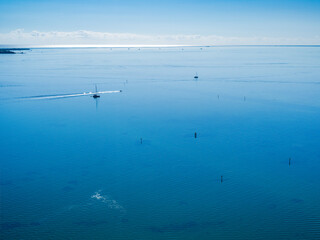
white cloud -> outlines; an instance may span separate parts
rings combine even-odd
[[[59,31],[42,32],[36,31],[26,32],[22,29],[18,29],[7,33],[0,33],[0,44],[47,45],[85,45],[89,44],[94,45],[169,45],[257,45],[274,45],[307,44],[320,44],[320,37],[318,36],[311,38],[281,38],[259,37],[228,37],[212,35],[149,35],[126,33],[118,33],[98,32],[82,30],[70,32],[57,32]]]

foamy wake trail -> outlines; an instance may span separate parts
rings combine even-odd
[[[99,200],[102,202],[107,204],[108,208],[113,209],[120,210],[121,212],[125,212],[125,210],[123,206],[122,206],[115,200],[106,195],[101,195],[101,190],[95,192],[95,194],[91,196],[91,198]]]
[[[93,92],[89,92],[79,93],[71,94],[53,95],[44,95],[38,96],[22,97],[24,99],[31,99],[29,100],[38,99],[52,99],[67,98],[72,97],[87,96],[91,96],[95,94],[102,94],[113,93],[117,93],[121,92],[121,90],[117,90],[115,91],[107,91]]]

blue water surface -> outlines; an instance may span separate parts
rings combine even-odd
[[[22,54],[0,55],[0,239],[217,239],[320,239],[320,47],[253,47],[218,47],[160,48],[97,48],[33,49]],[[119,93],[102,94],[98,100],[88,96],[56,99],[30,98],[34,96],[68,94],[94,91],[94,83],[100,91],[123,90]],[[200,78],[193,78],[197,72]]]

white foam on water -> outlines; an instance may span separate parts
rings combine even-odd
[[[124,207],[122,206],[115,200],[106,195],[101,195],[101,190],[98,191],[94,193],[91,197],[91,198],[99,200],[102,202],[107,204],[108,208],[113,209],[122,210],[120,211],[125,211]]]
[[[24,97],[24,99],[52,99],[67,98],[71,97],[86,96],[91,96],[95,94],[101,94],[114,93],[118,93],[122,92],[121,90],[117,90],[115,91],[108,91],[92,92],[88,92],[72,94],[54,95],[38,96],[28,97]]]

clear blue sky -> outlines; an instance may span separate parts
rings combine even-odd
[[[77,0],[0,0],[0,33],[7,33],[16,29],[23,29],[28,32],[34,30],[42,32],[55,31],[67,32],[81,30],[117,33],[129,33],[155,35],[187,34],[214,35],[229,37],[254,37],[252,36],[283,38],[314,38],[320,35],[320,1],[306,0],[281,0],[260,1],[212,0],[208,1],[204,0],[160,0],[156,1],[146,0],[123,0],[119,1],[113,0],[108,1],[96,0],[87,1]]]

